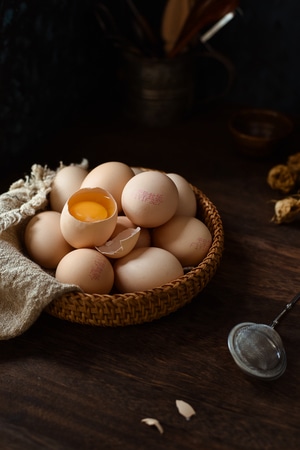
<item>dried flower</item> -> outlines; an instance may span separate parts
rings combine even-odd
[[[290,171],[297,174],[300,174],[300,152],[294,154],[289,156],[287,161],[287,165]]]
[[[295,196],[290,196],[280,200],[276,201],[275,200],[274,215],[272,221],[277,224],[284,223],[291,223],[300,212],[300,195],[293,195]]]
[[[269,172],[267,178],[267,182],[272,189],[279,190],[285,194],[289,193],[295,186],[297,175],[295,172],[291,172],[287,165],[280,164],[273,167]]]

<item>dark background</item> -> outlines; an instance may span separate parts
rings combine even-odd
[[[88,109],[91,104],[96,105],[97,112],[106,116],[112,113],[108,105],[118,108],[118,91],[116,87],[116,79],[118,55],[116,49],[104,38],[93,12],[93,2],[79,0],[0,0],[0,137],[1,167],[23,166],[35,158],[39,142],[49,139],[61,128]],[[220,101],[231,102],[241,105],[274,108],[296,116],[299,112],[300,71],[299,56],[300,52],[299,25],[300,3],[296,0],[240,0],[240,13],[228,25],[210,40],[210,45],[230,59],[235,68],[235,78],[230,90]],[[158,26],[165,2],[156,0],[136,0],[136,4],[154,27]],[[197,81],[200,88],[210,79],[212,89],[220,83],[221,72],[212,64],[203,74],[199,69]],[[117,14],[124,5],[122,0],[111,1]],[[211,71],[207,78],[207,71]]]

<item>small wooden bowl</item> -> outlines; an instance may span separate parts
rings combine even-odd
[[[245,109],[238,112],[232,116],[229,122],[229,129],[235,143],[239,151],[247,155],[257,157],[265,157],[269,155],[279,148],[283,144],[285,140],[291,133],[293,129],[293,121],[285,115],[275,110],[263,109]]]

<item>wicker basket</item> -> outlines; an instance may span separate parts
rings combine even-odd
[[[212,234],[212,244],[208,253],[201,263],[177,279],[171,282],[150,290],[121,294],[105,295],[76,292],[68,293],[50,303],[46,308],[46,312],[60,319],[78,323],[99,326],[124,326],[149,322],[167,315],[179,309],[189,302],[207,285],[214,275],[219,265],[223,253],[224,235],[222,221],[216,208],[208,198],[197,188],[192,186],[197,199],[198,210],[196,216],[205,223]]]

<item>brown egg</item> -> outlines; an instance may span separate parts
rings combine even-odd
[[[82,182],[88,173],[87,169],[77,165],[71,165],[64,167],[58,171],[54,178],[51,186],[51,190],[49,196],[50,208],[55,211],[61,212],[65,203],[70,196],[76,191],[80,188]]]
[[[99,187],[104,189],[108,191],[114,198],[117,204],[119,213],[121,210],[121,199],[122,191],[126,183],[134,176],[134,172],[127,164],[117,161],[110,161],[101,164],[92,169],[82,182],[81,188],[90,188]]]
[[[74,284],[79,286],[84,292],[89,293],[108,294],[112,288],[114,280],[114,272],[111,264],[107,258],[96,250],[94,249],[82,248],[80,249],[76,249],[66,255],[58,264],[55,275],[58,281],[68,284]]]
[[[147,228],[141,228],[140,231],[139,238],[134,248],[147,247],[151,246],[151,234],[149,229]]]
[[[152,230],[152,245],[162,248],[167,250],[176,256],[183,266],[191,266],[199,264],[207,254],[212,242],[212,236],[206,225],[200,220],[194,217],[182,216],[174,216],[170,221],[163,225]]]
[[[177,209],[175,213],[177,215],[196,216],[197,208],[197,203],[195,194],[191,186],[185,178],[178,174],[174,173],[167,173],[167,176],[172,179],[176,186],[178,191],[179,197],[178,205]]]
[[[177,278],[183,275],[183,269],[177,258],[169,252],[160,248],[148,247],[134,249],[126,256],[117,260],[114,266],[116,288],[122,293],[151,289],[172,281]]]
[[[125,214],[132,222],[141,227],[149,228],[158,226],[166,222],[175,214],[178,204],[178,191],[174,182],[165,174],[161,172],[152,170],[139,173],[129,180],[125,186],[121,198],[122,204],[122,208]]]
[[[25,228],[24,241],[26,249],[30,258],[38,264],[49,269],[54,269],[62,258],[74,248],[64,239],[60,229],[60,213],[53,211],[43,211],[32,217]]]

